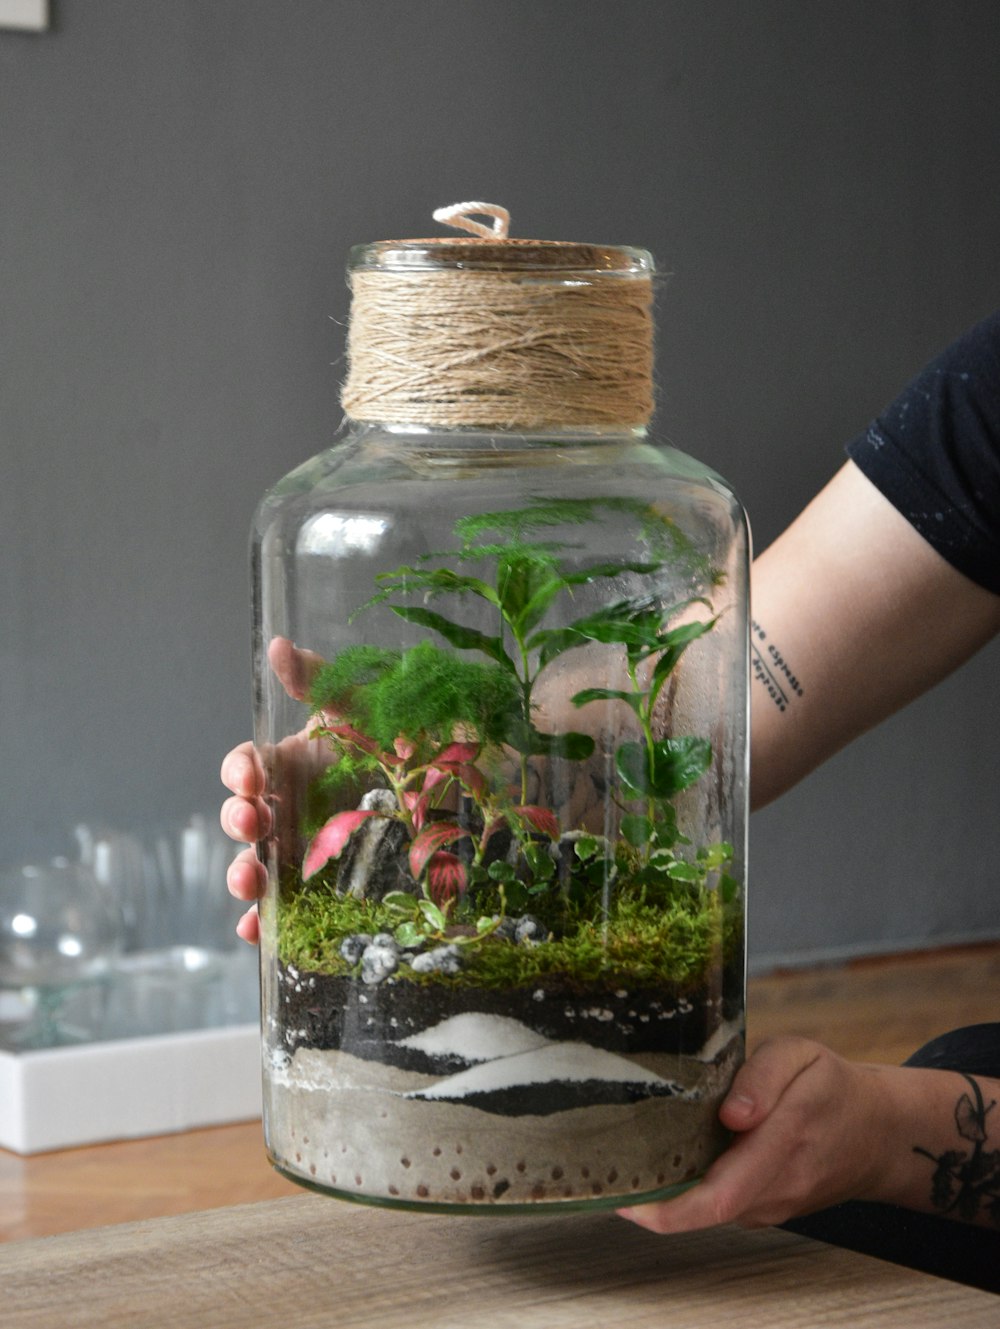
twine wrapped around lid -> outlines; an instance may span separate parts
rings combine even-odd
[[[435,218],[475,232],[468,236],[362,245],[353,255],[350,276],[353,299],[348,344],[349,373],[342,392],[342,406],[353,419],[385,423],[526,430],[564,426],[630,428],[647,424],[652,412],[652,260],[641,250],[507,238],[507,211],[492,204],[468,203],[437,211]],[[470,219],[469,212],[492,217],[491,229]]]

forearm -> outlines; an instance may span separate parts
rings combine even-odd
[[[758,808],[777,796],[842,747],[953,671],[1000,629],[1000,598],[953,569],[909,524],[852,463],[847,463],[787,531],[755,561],[752,574],[752,802]]]
[[[1000,1228],[1000,1080],[980,1076],[968,1077],[954,1072],[903,1067],[855,1067],[858,1075],[873,1075],[881,1082],[876,1093],[884,1105],[879,1119],[872,1121],[873,1182],[854,1198],[872,1200]]]

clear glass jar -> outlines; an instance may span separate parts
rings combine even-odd
[[[269,874],[261,915],[265,1136],[272,1163],[295,1182],[344,1198],[419,1208],[501,1212],[627,1204],[668,1195],[699,1177],[727,1142],[716,1112],[743,1054],[748,702],[748,533],[742,508],[720,476],[636,426],[558,425],[530,430],[348,421],[333,447],[288,475],[261,502],[254,531],[256,738],[267,772],[273,831],[260,850]],[[588,249],[568,267],[552,245],[527,248],[400,242],[355,250],[351,267],[457,271],[500,262],[534,284],[649,279],[652,261],[642,251]]]

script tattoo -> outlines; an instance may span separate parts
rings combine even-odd
[[[1000,1150],[987,1150],[986,1118],[996,1105],[995,1099],[986,1107],[979,1084],[971,1076],[963,1075],[973,1092],[962,1094],[955,1107],[955,1120],[959,1136],[972,1145],[971,1149],[946,1151],[938,1156],[916,1145],[913,1151],[936,1164],[932,1179],[931,1204],[945,1213],[954,1213],[966,1221],[974,1220],[982,1211],[994,1223],[1000,1225]]]
[[[750,659],[753,678],[763,686],[774,704],[781,713],[786,711],[792,698],[804,696],[804,689],[775,643],[769,640],[767,632],[756,620],[751,623],[750,644]]]

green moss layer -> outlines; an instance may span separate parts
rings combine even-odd
[[[557,976],[584,985],[622,982],[679,991],[704,983],[713,970],[731,963],[742,951],[743,913],[738,899],[725,906],[716,890],[679,888],[668,897],[649,902],[648,894],[620,890],[607,912],[582,914],[579,909],[563,907],[558,918],[533,909],[553,931],[551,940],[522,946],[492,936],[463,945],[465,963],[457,976],[419,975],[403,964],[398,973],[417,982],[499,988],[518,987]],[[381,905],[325,892],[298,891],[279,905],[277,927],[279,960],[302,971],[347,976],[359,971],[342,960],[339,950],[343,938],[355,933],[392,932],[399,916]]]

